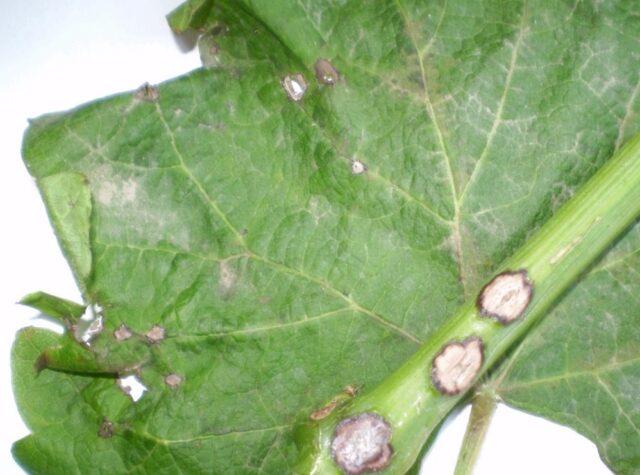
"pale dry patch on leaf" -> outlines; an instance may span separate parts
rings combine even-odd
[[[118,174],[108,165],[100,165],[90,172],[89,178],[90,182],[94,184],[95,196],[98,202],[105,206],[112,207],[121,207],[128,206],[136,201],[140,184],[138,181],[131,177],[123,177]]]
[[[224,260],[219,263],[219,275],[218,290],[221,296],[227,298],[231,296],[234,292],[236,288],[238,277],[236,271],[228,261]]]

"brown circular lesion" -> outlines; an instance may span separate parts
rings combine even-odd
[[[476,305],[481,316],[492,318],[505,325],[509,324],[523,315],[531,300],[533,295],[533,284],[529,278],[526,270],[521,269],[516,271],[506,271],[499,274],[483,287],[478,296],[476,301]]]
[[[431,379],[436,389],[441,393],[447,395],[456,395],[468,389],[474,382],[482,366],[484,358],[484,346],[482,341],[479,337],[473,336],[461,341],[454,341],[446,344],[434,358],[432,364]]]
[[[379,414],[367,412],[343,420],[336,426],[331,445],[333,459],[343,472],[349,475],[376,472],[384,469],[390,464],[393,453],[393,449],[390,443],[392,432],[391,426]]]
[[[338,72],[332,64],[328,60],[320,58],[316,62],[314,66],[315,74],[317,79],[319,83],[326,85],[332,86],[336,84],[340,77]]]

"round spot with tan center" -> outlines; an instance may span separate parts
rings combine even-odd
[[[389,465],[393,451],[390,441],[392,432],[389,424],[380,416],[374,413],[364,413],[341,421],[336,428],[331,446],[334,461],[342,468],[343,472],[352,475],[374,472],[384,469]]]
[[[149,343],[154,344],[164,340],[165,336],[165,332],[164,328],[158,325],[154,325],[145,335]]]
[[[354,160],[351,164],[351,169],[353,174],[356,175],[360,175],[366,172],[367,170],[367,166],[362,162],[358,160]]]
[[[434,359],[432,365],[432,380],[434,385],[439,392],[448,395],[456,395],[468,389],[473,383],[482,366],[483,360],[483,344],[481,339],[477,337],[470,337],[461,342],[455,341],[447,344]]]
[[[477,305],[480,315],[493,318],[504,324],[509,324],[521,316],[526,309],[532,297],[533,287],[525,270],[507,271],[498,275],[487,284],[481,291],[477,300]]]

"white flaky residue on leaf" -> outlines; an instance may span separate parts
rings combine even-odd
[[[118,379],[117,383],[124,393],[131,397],[134,402],[137,402],[143,395],[147,388],[136,375],[130,375]]]
[[[287,94],[289,98],[296,102],[302,99],[307,89],[307,84],[302,74],[297,73],[292,75],[287,75],[282,81],[282,85]]]
[[[78,321],[75,327],[74,335],[77,340],[90,346],[93,338],[101,333],[104,327],[102,313],[102,308],[98,305],[88,306],[83,315]]]

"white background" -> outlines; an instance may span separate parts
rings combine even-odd
[[[78,301],[79,295],[70,272],[60,252],[36,188],[21,162],[20,145],[27,118],[47,112],[67,109],[87,101],[123,90],[131,90],[145,82],[156,83],[179,75],[199,66],[198,53],[181,53],[164,21],[164,15],[179,4],[180,0],[104,0],[100,1],[72,0],[0,0],[0,224],[0,415],[2,423],[0,431],[0,474],[7,475],[23,473],[10,456],[12,441],[29,434],[19,416],[12,396],[9,363],[10,348],[17,328],[33,324],[36,312],[14,304],[17,300],[31,291],[41,290]],[[563,474],[602,475],[611,473],[600,460],[594,445],[569,429],[501,406],[495,416],[476,470],[476,475],[548,475]],[[450,421],[426,459],[423,472],[436,475],[452,474],[468,414],[468,408]]]

